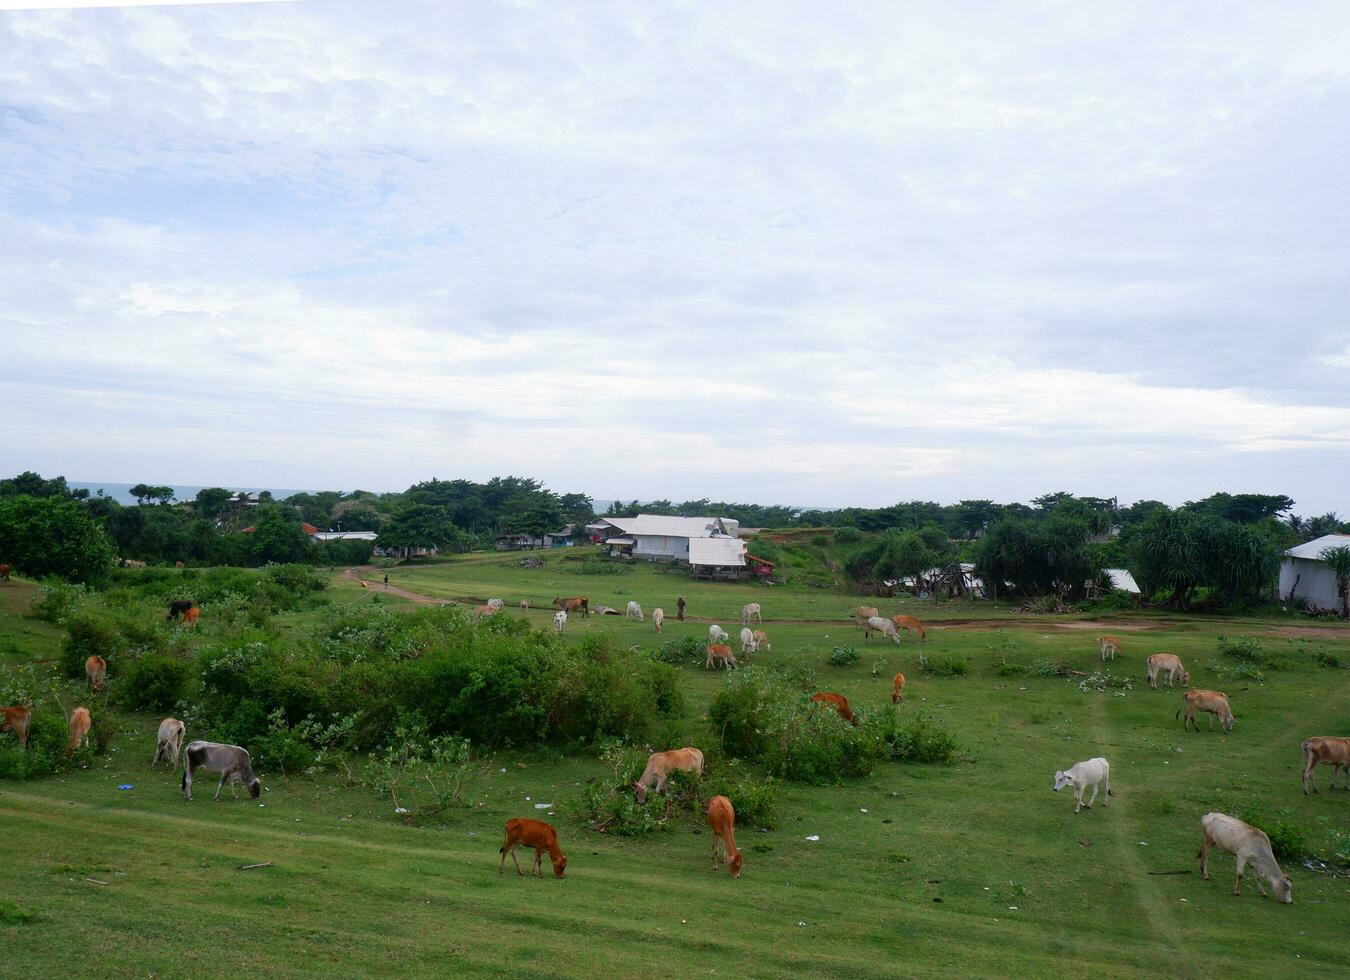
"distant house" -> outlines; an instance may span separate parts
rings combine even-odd
[[[312,538],[316,535],[325,532],[319,532],[316,526],[302,522],[301,526],[301,530]],[[239,533],[254,533],[256,530],[256,525],[250,525],[250,526],[240,529]]]
[[[372,551],[374,555],[379,557],[396,558],[430,557],[439,554],[439,549],[435,546],[382,546],[377,544]],[[365,533],[374,534],[374,532],[351,532],[355,533]]]
[[[612,554],[657,561],[690,563],[691,541],[719,538],[736,540],[739,524],[735,519],[715,517],[674,517],[659,515],[639,515],[633,518],[604,518],[586,527]]]
[[[378,533],[374,531],[349,531],[323,532],[314,530],[306,530],[311,539],[317,543],[322,543],[332,541],[375,541],[378,537]]]
[[[1338,594],[1336,577],[1330,566],[1319,557],[1323,550],[1350,545],[1350,534],[1329,534],[1286,550],[1280,568],[1278,588],[1279,596],[1287,603],[1303,603],[1320,610],[1340,612],[1341,600]]]

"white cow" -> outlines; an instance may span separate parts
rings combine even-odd
[[[874,632],[880,632],[888,636],[897,644],[901,643],[898,629],[892,620],[878,616],[872,616],[867,619],[866,623],[863,627],[865,632],[865,639],[869,640]]]
[[[725,643],[729,638],[728,633],[718,625],[714,624],[709,627],[709,644]]]
[[[640,622],[644,621],[644,615],[641,607],[638,602],[630,600],[627,604],[626,611],[626,619],[635,620]]]
[[[748,625],[752,619],[758,623],[762,623],[761,605],[758,603],[750,603],[743,606],[741,613],[741,624]]]
[[[566,612],[562,610],[558,610],[554,616],[554,624],[556,632],[561,633],[565,630],[568,617]]]
[[[499,598],[491,598],[487,601],[486,605],[496,611],[500,611],[504,606],[503,600]]]
[[[1072,784],[1074,788],[1075,804],[1075,815],[1079,812],[1081,806],[1091,807],[1096,798],[1100,784],[1104,783],[1107,797],[1114,795],[1110,788],[1109,763],[1105,758],[1098,757],[1078,763],[1065,771],[1056,771],[1054,778],[1054,788],[1056,792],[1068,785]],[[1083,793],[1088,785],[1092,785],[1092,795],[1085,805],[1082,800]],[[1108,805],[1108,800],[1104,798],[1104,806]]]
[[[1278,899],[1285,904],[1292,903],[1292,884],[1290,878],[1282,872],[1274,856],[1268,836],[1265,832],[1236,818],[1212,811],[1201,818],[1204,837],[1199,855],[1202,878],[1208,880],[1208,856],[1210,848],[1216,844],[1236,857],[1236,875],[1234,895],[1240,894],[1240,882],[1248,861],[1255,867],[1258,890],[1263,897],[1266,893],[1261,883],[1262,876],[1269,880]]]
[[[742,656],[746,656],[756,651],[756,645],[753,632],[749,627],[743,627],[740,632],[740,646]]]
[[[664,610],[660,607],[653,609],[652,618],[656,633],[661,633],[664,616]]]
[[[151,765],[155,765],[162,759],[169,761],[172,768],[176,768],[180,757],[185,731],[185,725],[183,721],[170,717],[165,717],[158,728],[157,747]]]

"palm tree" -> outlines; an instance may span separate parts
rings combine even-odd
[[[1338,547],[1322,549],[1318,557],[1329,565],[1336,577],[1338,593],[1342,604],[1342,617],[1350,620],[1350,546],[1338,546]]]

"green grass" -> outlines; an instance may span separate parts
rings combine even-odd
[[[1313,646],[1350,659],[1350,630],[1304,643],[1276,637],[1262,621],[1129,619],[1148,630],[1123,633],[1124,652],[1111,669],[1136,680],[1125,695],[1080,692],[1078,678],[1000,676],[992,664],[1060,660],[1081,671],[1096,670],[1096,628],[1065,628],[1066,617],[1018,617],[1019,627],[940,625],[945,620],[1014,618],[1006,607],[880,602],[939,624],[926,644],[867,642],[843,617],[856,598],[813,590],[699,583],[647,567],[616,577],[566,575],[552,553],[544,570],[520,570],[517,555],[464,558],[391,571],[391,584],[450,601],[504,598],[510,616],[522,596],[543,608],[556,594],[583,594],[619,608],[630,598],[669,611],[664,633],[614,617],[572,618],[568,635],[607,630],[645,649],[683,633],[705,638],[709,620],[734,630],[742,602],[761,601],[774,650],[757,661],[810,662],[825,689],[844,692],[857,709],[887,705],[894,671],[908,675],[904,712],[924,711],[957,735],[970,759],[950,767],[882,764],[872,778],[827,788],[784,787],[777,830],[738,829],[746,864],[741,880],[710,871],[710,837],[696,822],[643,838],[614,838],[585,830],[581,791],[604,767],[585,754],[501,752],[463,807],[431,826],[406,827],[373,794],[324,779],[264,777],[264,802],[212,800],[209,776],[188,805],[173,774],[148,769],[157,718],[126,717],[126,730],[91,768],[24,784],[0,783],[0,881],[15,912],[0,914],[7,975],[235,975],[253,968],[270,976],[348,974],[673,975],[1047,975],[1073,971],[1115,976],[1344,976],[1350,968],[1342,937],[1350,883],[1284,863],[1294,880],[1294,906],[1259,899],[1251,881],[1233,898],[1231,858],[1215,857],[1207,884],[1195,872],[1200,815],[1209,810],[1282,812],[1316,839],[1348,825],[1345,794],[1303,795],[1299,742],[1309,734],[1343,734],[1350,698],[1345,673],[1315,666]],[[1227,690],[1238,720],[1234,734],[1184,734],[1174,716],[1180,696],[1146,690],[1142,659],[1162,649],[1180,654],[1200,685]],[[502,823],[511,816],[536,815],[535,802],[551,802],[570,868],[565,881],[496,875]],[[54,657],[61,632],[20,616],[29,589],[0,589],[0,659],[12,663]],[[1293,663],[1259,683],[1222,677],[1211,669],[1220,635],[1256,634]],[[1116,797],[1075,817],[1071,795],[1050,792],[1053,771],[1098,753],[1110,758]],[[723,678],[698,668],[681,668],[690,709],[683,723],[690,744],[714,743],[703,713]],[[966,677],[926,677],[917,670],[919,653],[968,662]],[[332,601],[371,602],[372,591],[338,580]],[[863,654],[858,665],[832,668],[827,654],[842,642]],[[674,622],[674,598],[681,593],[699,622]],[[320,612],[284,617],[285,629],[303,631]],[[552,612],[539,607],[528,618],[544,628]]]

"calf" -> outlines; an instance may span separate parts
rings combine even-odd
[[[499,874],[504,873],[505,856],[510,853],[519,876],[524,874],[518,862],[517,851],[521,846],[532,847],[536,851],[531,873],[542,877],[541,860],[544,851],[548,851],[555,876],[560,879],[565,877],[567,859],[561,850],[555,828],[547,823],[527,818],[514,818],[507,821],[505,827],[505,840],[500,852]]]
[[[529,599],[522,599],[519,604],[519,608],[523,611],[528,611],[530,607]]]
[[[906,615],[897,615],[892,617],[892,621],[897,630],[904,629],[911,633],[918,633],[921,641],[926,641],[926,630],[917,618]]]
[[[88,736],[92,722],[88,709],[84,707],[78,707],[72,711],[69,720],[69,740],[67,748],[67,756],[71,755],[82,744],[87,746],[89,741]]]
[[[894,705],[903,702],[903,693],[906,680],[905,676],[902,672],[898,672],[894,675],[893,682],[893,688],[892,699]]]
[[[1208,857],[1210,848],[1216,844],[1222,849],[1235,855],[1236,862],[1235,895],[1240,895],[1240,883],[1248,861],[1255,867],[1257,887],[1262,897],[1266,894],[1261,880],[1263,876],[1270,882],[1277,898],[1286,905],[1292,903],[1292,884],[1290,878],[1282,872],[1274,856],[1268,836],[1265,832],[1236,818],[1212,811],[1201,817],[1203,840],[1198,855],[1202,879],[1208,881]]]
[[[734,837],[735,812],[731,802],[726,796],[718,795],[709,800],[707,811],[707,819],[713,835],[712,852],[713,870],[717,871],[719,867],[719,848],[721,852],[722,863],[726,864],[732,877],[739,878],[743,864],[743,857],[736,847]]]
[[[744,605],[741,612],[741,621],[742,625],[748,625],[752,620],[758,623],[762,624],[762,613],[761,606],[758,602]]]
[[[728,633],[718,625],[714,624],[709,627],[709,643],[715,644],[726,642],[729,638]]]
[[[1195,732],[1199,731],[1198,725],[1195,721],[1195,714],[1199,711],[1211,713],[1208,727],[1212,728],[1215,715],[1221,720],[1224,732],[1231,732],[1234,719],[1225,693],[1195,689],[1183,693],[1184,707],[1176,712],[1176,717],[1180,717],[1184,709],[1186,717],[1183,723],[1183,731],[1189,726],[1194,726]]]
[[[724,667],[738,667],[738,662],[729,645],[723,644],[708,644],[706,648],[707,658],[705,664],[705,669],[712,669],[719,664]]]
[[[90,655],[86,661],[86,673],[89,687],[96,693],[102,689],[106,676],[107,664],[105,659],[97,655]]]
[[[25,706],[13,706],[9,707],[0,707],[0,733],[11,731],[16,735],[22,748],[26,749],[32,714],[31,709]]]
[[[195,628],[199,620],[200,614],[200,608],[196,606],[192,606],[184,613],[182,621],[184,626],[190,626]]]
[[[1313,736],[1301,744],[1305,759],[1305,768],[1302,776],[1304,793],[1308,795],[1310,783],[1313,792],[1317,792],[1313,775],[1314,768],[1320,764],[1330,764],[1332,768],[1330,788],[1335,789],[1335,779],[1338,768],[1344,770],[1346,789],[1350,789],[1350,738],[1329,736]]]
[[[644,615],[640,604],[637,601],[631,600],[626,603],[626,608],[625,619],[634,620],[640,622],[644,621]]]
[[[866,640],[870,640],[873,633],[878,632],[890,637],[897,644],[901,643],[898,630],[893,620],[878,616],[868,617],[863,627]]]
[[[640,778],[634,785],[638,802],[645,805],[648,795],[648,784],[654,780],[656,793],[664,793],[671,771],[689,771],[701,777],[704,767],[704,757],[701,751],[690,746],[683,749],[652,753]]]
[[[1057,792],[1069,784],[1074,786],[1075,814],[1079,813],[1082,806],[1091,808],[1098,793],[1099,785],[1104,783],[1106,791],[1103,806],[1108,805],[1110,796],[1114,795],[1110,787],[1109,764],[1105,758],[1097,757],[1076,764],[1068,770],[1055,772],[1053,789]],[[1092,785],[1092,795],[1085,805],[1082,800],[1083,793],[1088,785]]]
[[[1151,687],[1156,690],[1157,686],[1156,680],[1159,672],[1166,672],[1167,676],[1166,681],[1168,688],[1173,687],[1173,677],[1179,677],[1182,688],[1189,687],[1190,678],[1180,659],[1176,655],[1163,653],[1149,656],[1146,661],[1147,676]]]
[[[246,784],[249,795],[255,799],[260,796],[261,784],[251,768],[251,760],[248,751],[239,746],[196,740],[186,746],[186,758],[181,790],[189,802],[193,799],[191,787],[194,773],[203,769],[210,772],[219,772],[221,777],[214,799],[219,800],[221,791],[228,778],[232,789],[232,797],[237,798],[238,785],[241,781]]]
[[[1100,658],[1104,664],[1108,658],[1114,660],[1121,650],[1121,643],[1120,639],[1114,636],[1105,636],[1098,639],[1098,647]]]
[[[168,760],[172,768],[176,768],[179,760],[185,733],[185,725],[183,721],[170,717],[162,720],[158,729],[157,746],[151,765],[155,765],[162,759]]]
[[[193,604],[192,600],[183,599],[171,601],[168,607],[168,611],[167,620],[174,621],[186,613],[192,608]]]
[[[652,616],[655,632],[662,633],[662,626],[664,618],[664,610],[660,607],[656,607],[653,611]]]
[[[847,700],[843,695],[832,692],[819,692],[812,695],[809,700],[816,703],[832,705],[843,720],[853,724],[857,724],[856,718],[849,705]]]
[[[740,642],[741,654],[746,657],[755,651],[754,632],[747,627],[743,627],[740,632]]]
[[[762,650],[766,652],[771,652],[771,645],[767,636],[762,630],[755,630],[752,635],[754,642],[754,649],[757,653]]]
[[[567,612],[563,610],[558,610],[554,615],[554,622],[555,630],[560,633],[564,632],[568,618]]]

